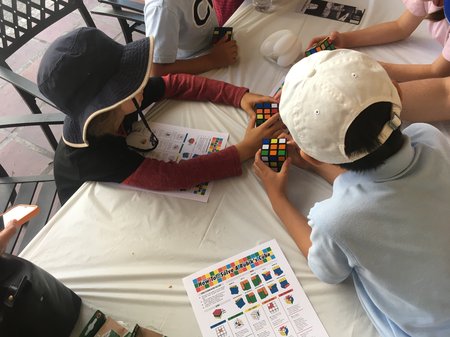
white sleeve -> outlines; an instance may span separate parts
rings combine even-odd
[[[407,10],[409,11],[415,16],[419,17],[426,16],[428,13],[426,5],[424,1],[410,0],[402,0]]]
[[[154,53],[153,61],[156,63],[174,63],[177,58],[177,53],[179,42],[180,19],[174,11],[160,5],[156,5],[150,2],[146,2],[144,9],[144,13],[146,32],[146,36],[152,36],[155,38]]]

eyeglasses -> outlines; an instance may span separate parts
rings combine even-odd
[[[158,138],[156,136],[151,129],[144,115],[140,106],[135,98],[132,99],[134,105],[144,125],[149,132],[150,134],[149,141],[152,146],[151,148],[146,151],[151,151],[155,149],[158,146],[159,142]]]

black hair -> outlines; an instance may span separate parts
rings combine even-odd
[[[425,19],[433,22],[437,22],[442,20],[446,18],[445,17],[444,9],[442,8],[434,12],[428,14],[425,18]]]
[[[391,119],[392,102],[378,102],[369,106],[357,116],[348,129],[345,138],[345,151],[348,157],[362,152],[370,152],[366,156],[351,163],[339,164],[340,167],[352,171],[364,171],[374,169],[383,164],[385,161],[399,150],[403,144],[404,139],[399,128],[393,131],[384,144],[379,143],[378,136],[386,122]]]

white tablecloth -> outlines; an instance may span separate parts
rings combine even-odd
[[[358,301],[351,280],[339,285],[327,285],[317,280],[308,268],[306,261],[272,210],[262,186],[254,174],[251,160],[245,164],[243,176],[216,182],[207,204],[157,195],[150,192],[124,189],[112,184],[87,183],[77,192],[20,255],[37,264],[57,277],[80,296],[85,304],[83,320],[90,314],[89,308],[97,308],[116,319],[132,322],[160,331],[169,337],[200,336],[200,332],[181,280],[185,276],[272,238],[277,240],[330,336],[335,337],[376,337],[376,332]],[[288,70],[264,60],[258,52],[263,40],[274,31],[287,28],[299,35],[305,48],[312,37],[334,30],[350,30],[362,28],[374,23],[396,18],[404,10],[401,0],[381,1],[339,1],[367,9],[360,26],[295,13],[294,9],[305,1],[274,0],[274,10],[271,14],[258,13],[247,0],[230,19],[227,24],[234,27],[234,36],[239,45],[240,59],[238,65],[210,72],[205,75],[248,87],[255,92],[270,94]],[[152,119],[160,122],[208,130],[225,131],[230,133],[229,143],[233,144],[242,138],[247,122],[246,114],[239,109],[198,102],[165,101],[158,105]],[[385,46],[360,49],[381,60],[394,62],[415,63],[432,62],[440,52],[440,46],[428,37],[427,27],[422,26],[409,40]],[[288,192],[299,209],[306,213],[312,205],[330,195],[332,187],[319,177],[292,167]]]

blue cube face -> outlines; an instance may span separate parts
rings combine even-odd
[[[275,114],[279,113],[279,108],[278,103],[264,102],[266,103],[259,103],[255,104],[256,122],[256,126],[258,126],[262,124],[268,119]]]
[[[261,158],[264,163],[274,170],[278,172],[280,171],[283,164],[287,157],[287,138],[274,138],[272,139],[263,139],[261,150]]]
[[[232,39],[232,34],[233,28],[231,27],[215,27],[213,33],[212,43],[215,44],[225,36],[227,36],[227,41],[233,40]]]

